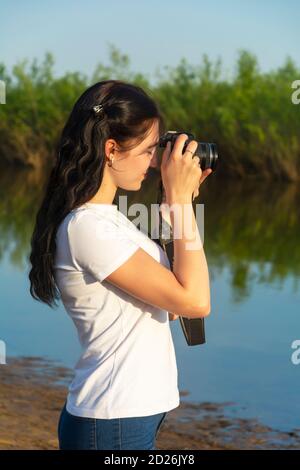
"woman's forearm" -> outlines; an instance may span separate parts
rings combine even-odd
[[[173,259],[173,272],[179,282],[192,296],[195,300],[197,305],[207,314],[210,312],[210,287],[208,267],[204,250],[192,204],[188,199],[179,199],[167,200],[170,212],[170,218],[173,231],[174,261]]]

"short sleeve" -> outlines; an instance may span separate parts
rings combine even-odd
[[[86,270],[101,282],[109,275],[129,259],[139,248],[139,244],[131,238],[127,230],[111,219],[87,213],[81,217],[70,221],[68,228],[68,234],[70,250],[74,265],[80,270]]]

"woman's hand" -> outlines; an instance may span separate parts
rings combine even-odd
[[[173,313],[169,312],[168,313],[169,317],[169,321],[171,321],[175,320],[180,316]]]
[[[200,158],[196,156],[193,159],[192,156],[196,151],[198,145],[197,141],[193,140],[189,142],[184,153],[182,153],[184,145],[188,137],[186,134],[180,134],[177,138],[172,149],[171,148],[171,142],[169,141],[162,155],[161,168],[161,174],[163,186],[165,190],[166,198],[167,202],[172,201],[176,202],[181,199],[191,200],[194,188],[198,183],[202,175],[201,169],[199,165]]]
[[[199,188],[200,186],[204,181],[207,177],[208,175],[212,173],[212,169],[207,169],[203,171],[199,180],[193,192],[192,200],[194,200],[199,194]]]

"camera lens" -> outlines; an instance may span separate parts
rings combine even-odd
[[[217,146],[213,143],[203,143],[199,142],[197,150],[195,154],[196,155],[200,158],[200,166],[202,170],[209,169],[209,168],[213,170],[215,169],[217,164],[218,158]]]
[[[210,167],[213,171],[216,168],[218,160],[218,155],[217,148],[216,144],[212,143],[208,145],[210,145]]]

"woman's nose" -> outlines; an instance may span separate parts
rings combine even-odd
[[[155,168],[157,168],[158,164],[157,158],[157,154],[155,153],[151,159],[150,163],[150,167]]]

